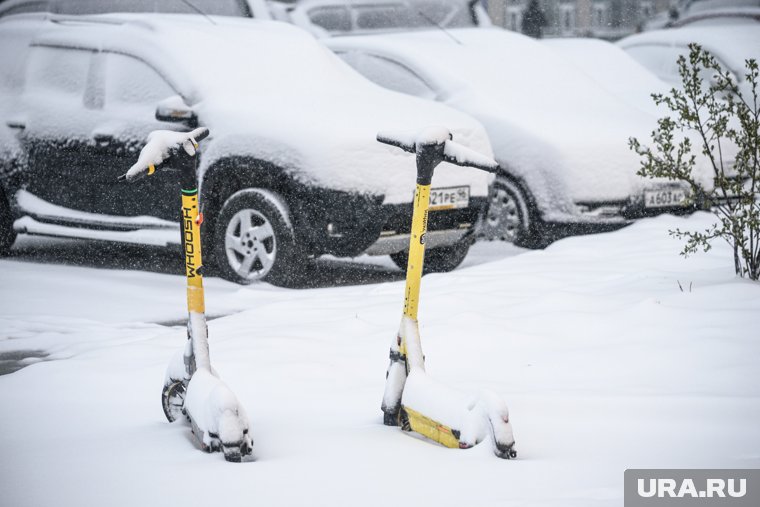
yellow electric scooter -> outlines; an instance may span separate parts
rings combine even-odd
[[[426,374],[417,318],[428,218],[430,189],[435,168],[443,161],[462,166],[474,167],[490,172],[496,172],[499,166],[494,160],[455,142],[451,133],[443,127],[430,127],[413,136],[399,134],[381,133],[376,137],[379,142],[399,147],[408,152],[416,154],[417,177],[406,279],[404,309],[399,331],[391,346],[385,391],[381,408],[384,414],[384,424],[419,433],[447,447],[464,449],[472,447],[490,436],[496,456],[509,459],[517,456],[508,410],[504,401],[493,393],[486,391],[474,396],[467,396],[433,380]]]
[[[203,269],[200,228],[203,218],[199,205],[197,167],[198,143],[210,134],[207,128],[199,128],[187,133],[168,131],[155,131],[150,134],[137,162],[118,180],[132,182],[163,169],[177,170],[180,175],[181,199],[180,228],[186,269],[188,318],[187,328],[188,340],[182,350],[177,353],[168,366],[162,394],[162,406],[167,419],[172,422],[184,415],[191,424],[192,432],[202,449],[208,452],[222,451],[227,461],[239,462],[251,455],[253,442],[250,435],[248,418],[244,409],[230,389],[219,379],[210,362],[203,283]]]

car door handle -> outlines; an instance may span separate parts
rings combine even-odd
[[[25,122],[18,120],[9,120],[5,122],[7,126],[12,129],[22,130],[26,128],[26,126]]]
[[[93,138],[95,142],[98,147],[107,147],[113,140],[113,136],[109,134],[94,134]]]

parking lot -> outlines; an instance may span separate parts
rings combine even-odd
[[[0,0],[0,504],[15,507],[223,506],[608,507],[629,504],[629,469],[760,469],[760,384],[756,381],[760,351],[760,185],[757,66],[760,55],[760,3],[753,0],[636,1],[622,0]]]
[[[500,243],[476,244],[471,261],[453,273],[424,276],[420,320],[429,374],[461,390],[488,386],[508,401],[519,452],[518,460],[497,460],[485,445],[466,451],[449,450],[383,425],[380,405],[389,342],[396,333],[403,289],[400,271],[389,265],[327,260],[320,268],[341,281],[310,289],[287,289],[264,284],[241,287],[213,277],[207,280],[209,331],[214,365],[247,407],[252,425],[255,462],[230,466],[218,455],[204,455],[191,443],[187,425],[165,423],[158,397],[166,361],[185,341],[183,279],[170,255],[153,250],[117,252],[98,244],[23,245],[2,263],[2,355],[31,350],[25,368],[0,378],[2,460],[0,482],[8,505],[130,505],[162,503],[168,505],[249,505],[253,501],[268,505],[386,505],[389,493],[430,505],[621,505],[623,469],[649,466],[750,468],[758,466],[758,389],[755,377],[760,319],[760,292],[755,284],[732,276],[727,247],[685,260],[678,256],[679,243],[667,237],[667,228],[706,225],[709,214],[689,218],[657,217],[613,233],[562,240],[543,251],[518,250]]]

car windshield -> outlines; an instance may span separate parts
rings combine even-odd
[[[332,33],[359,31],[379,31],[401,29],[429,29],[439,26],[449,28],[472,27],[476,25],[467,2],[460,0],[446,0],[426,1],[415,0],[413,1],[362,3],[353,4],[348,1],[344,4],[314,7],[307,12],[311,22]]]
[[[164,42],[169,54],[163,59],[171,61],[172,66],[182,70],[177,72],[180,81],[187,81],[191,89],[188,94],[191,101],[200,100],[239,107],[242,102],[260,106],[262,101],[258,99],[269,94],[278,94],[280,102],[293,100],[294,95],[308,93],[333,95],[343,93],[349,89],[363,86],[364,80],[344,66],[339,58],[305,32],[288,25],[252,25],[232,20],[223,26],[225,37],[219,37],[219,30],[210,24],[193,24],[190,31],[190,23],[161,23],[158,37]],[[304,78],[318,76],[309,86],[304,86]],[[189,69],[192,76],[183,80]]]

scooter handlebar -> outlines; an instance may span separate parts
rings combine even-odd
[[[444,148],[444,160],[455,165],[473,167],[492,173],[496,173],[499,168],[498,163],[493,159],[461,144],[457,143],[452,140],[446,140]]]
[[[377,141],[386,144],[400,148],[407,152],[412,153],[416,152],[416,142],[403,141],[399,139],[395,136],[391,134],[385,133],[378,133],[376,137]]]
[[[123,175],[118,177],[119,181],[133,182],[145,176],[153,174],[156,170],[171,164],[172,159],[183,154],[190,157],[195,157],[198,143],[209,135],[209,130],[203,126],[190,132],[178,132],[163,130],[154,131],[149,134],[147,143],[141,151],[137,162]]]
[[[491,158],[461,144],[453,141],[453,136],[447,129],[439,127],[428,127],[417,134],[415,138],[407,134],[380,132],[376,138],[379,142],[400,148],[409,153],[419,153],[431,149],[439,152],[442,160],[457,165],[467,167],[474,167],[488,172],[495,173],[500,169],[497,162]],[[442,154],[440,151],[442,146]]]

